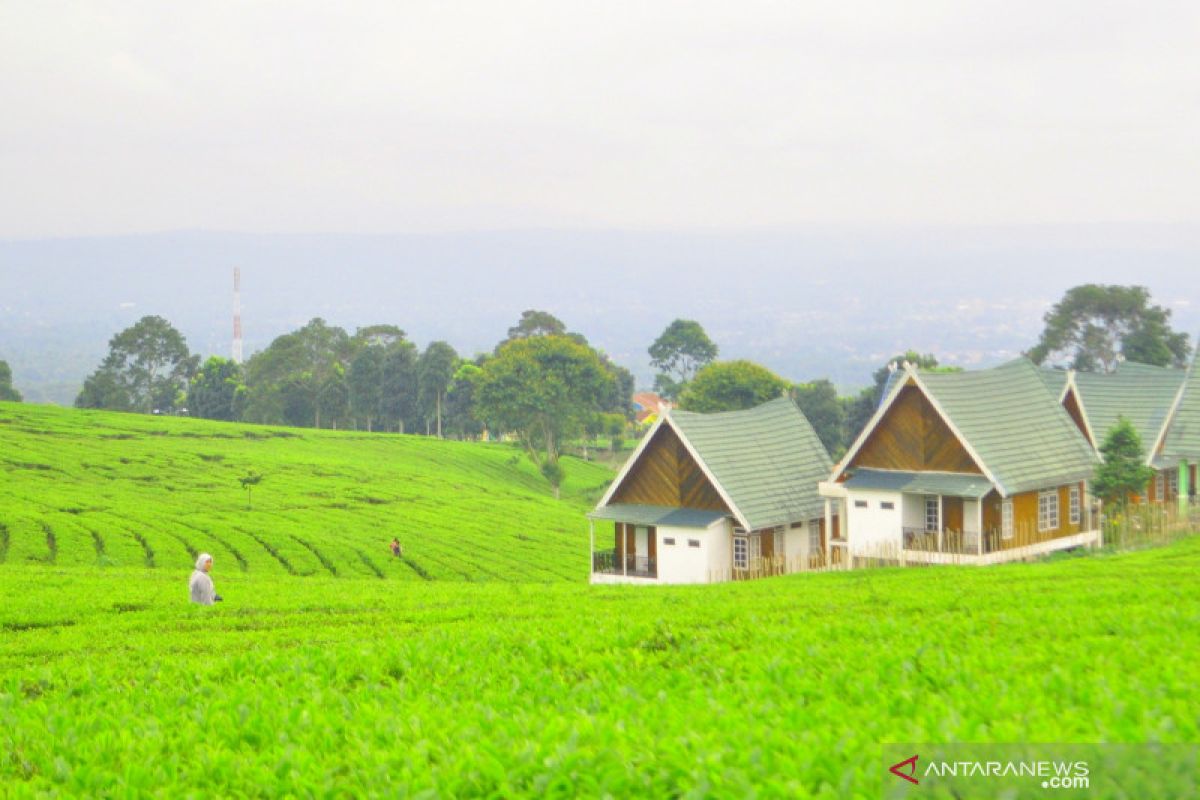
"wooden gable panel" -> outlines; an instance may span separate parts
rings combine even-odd
[[[910,384],[903,389],[857,454],[850,466],[909,471],[936,471],[981,474],[981,470],[923,394],[915,385]]]
[[[1081,433],[1087,438],[1088,434],[1083,415],[1074,391],[1072,390],[1064,396],[1062,404],[1065,409],[1078,428]]]
[[[704,474],[674,430],[667,425],[662,425],[656,433],[654,440],[650,442],[611,499],[612,504],[622,503],[692,508],[719,511],[729,511],[716,489]]]

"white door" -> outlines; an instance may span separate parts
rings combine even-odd
[[[638,557],[644,557],[648,556],[648,527],[638,526],[635,529],[635,555]]]

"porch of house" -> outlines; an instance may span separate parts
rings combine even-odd
[[[982,475],[907,472],[859,469],[845,483],[821,485],[828,509],[847,515],[846,534],[830,541],[831,560],[849,566],[862,562],[933,564],[987,564],[1023,559],[1061,549],[1098,545],[1101,539],[1095,513],[1086,502],[1079,484],[1002,499]],[[1039,516],[1040,495],[1054,495],[1053,525],[1042,526]]]
[[[703,560],[702,534],[715,522],[725,518],[724,512],[693,509],[638,505],[618,504],[599,509],[590,514],[590,582],[595,583],[644,583],[665,582],[700,582],[707,574],[706,564],[698,563]],[[597,546],[595,522],[599,520],[613,522],[613,547]],[[664,548],[674,554],[668,560],[664,574],[659,555]]]

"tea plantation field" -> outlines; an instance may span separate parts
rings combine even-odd
[[[211,552],[219,569],[250,575],[287,575],[400,580],[583,580],[587,573],[587,528],[584,513],[612,477],[611,469],[569,458],[562,502],[553,500],[549,486],[527,459],[508,446],[438,441],[423,437],[374,435],[266,427],[0,403],[0,563],[105,568],[135,567],[177,571],[189,567],[198,552]],[[253,472],[264,476],[249,499],[238,479]],[[392,559],[385,546],[396,535],[402,540],[405,560]]]
[[[186,570],[88,570],[21,563],[0,565],[0,796],[573,797],[879,797],[880,743],[890,741],[1196,742],[1200,736],[1200,539],[1188,539],[1166,548],[988,568],[890,569],[803,575],[737,584],[647,589],[566,584],[350,581],[325,575],[302,579],[228,567],[214,576],[227,602],[207,609],[186,603]]]

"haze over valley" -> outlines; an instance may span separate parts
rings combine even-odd
[[[1194,334],[1200,326],[1199,230],[1193,226],[1122,225],[899,229],[832,227],[785,231],[699,232],[623,231],[525,231],[419,235],[170,233],[131,236],[0,241],[0,353],[13,367],[14,383],[30,401],[70,404],[87,374],[103,359],[109,338],[147,313],[166,317],[181,330],[197,353],[229,356],[232,324],[232,267],[241,266],[247,356],[316,315],[349,329],[376,323],[397,323],[420,345],[443,338],[464,354],[491,349],[527,307],[549,310],[634,372],[641,387],[654,381],[646,348],[672,318],[697,318],[721,348],[721,358],[750,358],[797,382],[827,376],[844,391],[865,385],[882,360],[909,348],[935,353],[944,363],[983,366],[1014,357],[1037,341],[1045,311],[1071,286],[1086,282],[1139,283],[1149,286],[1156,301],[1172,310],[1175,328]]]

